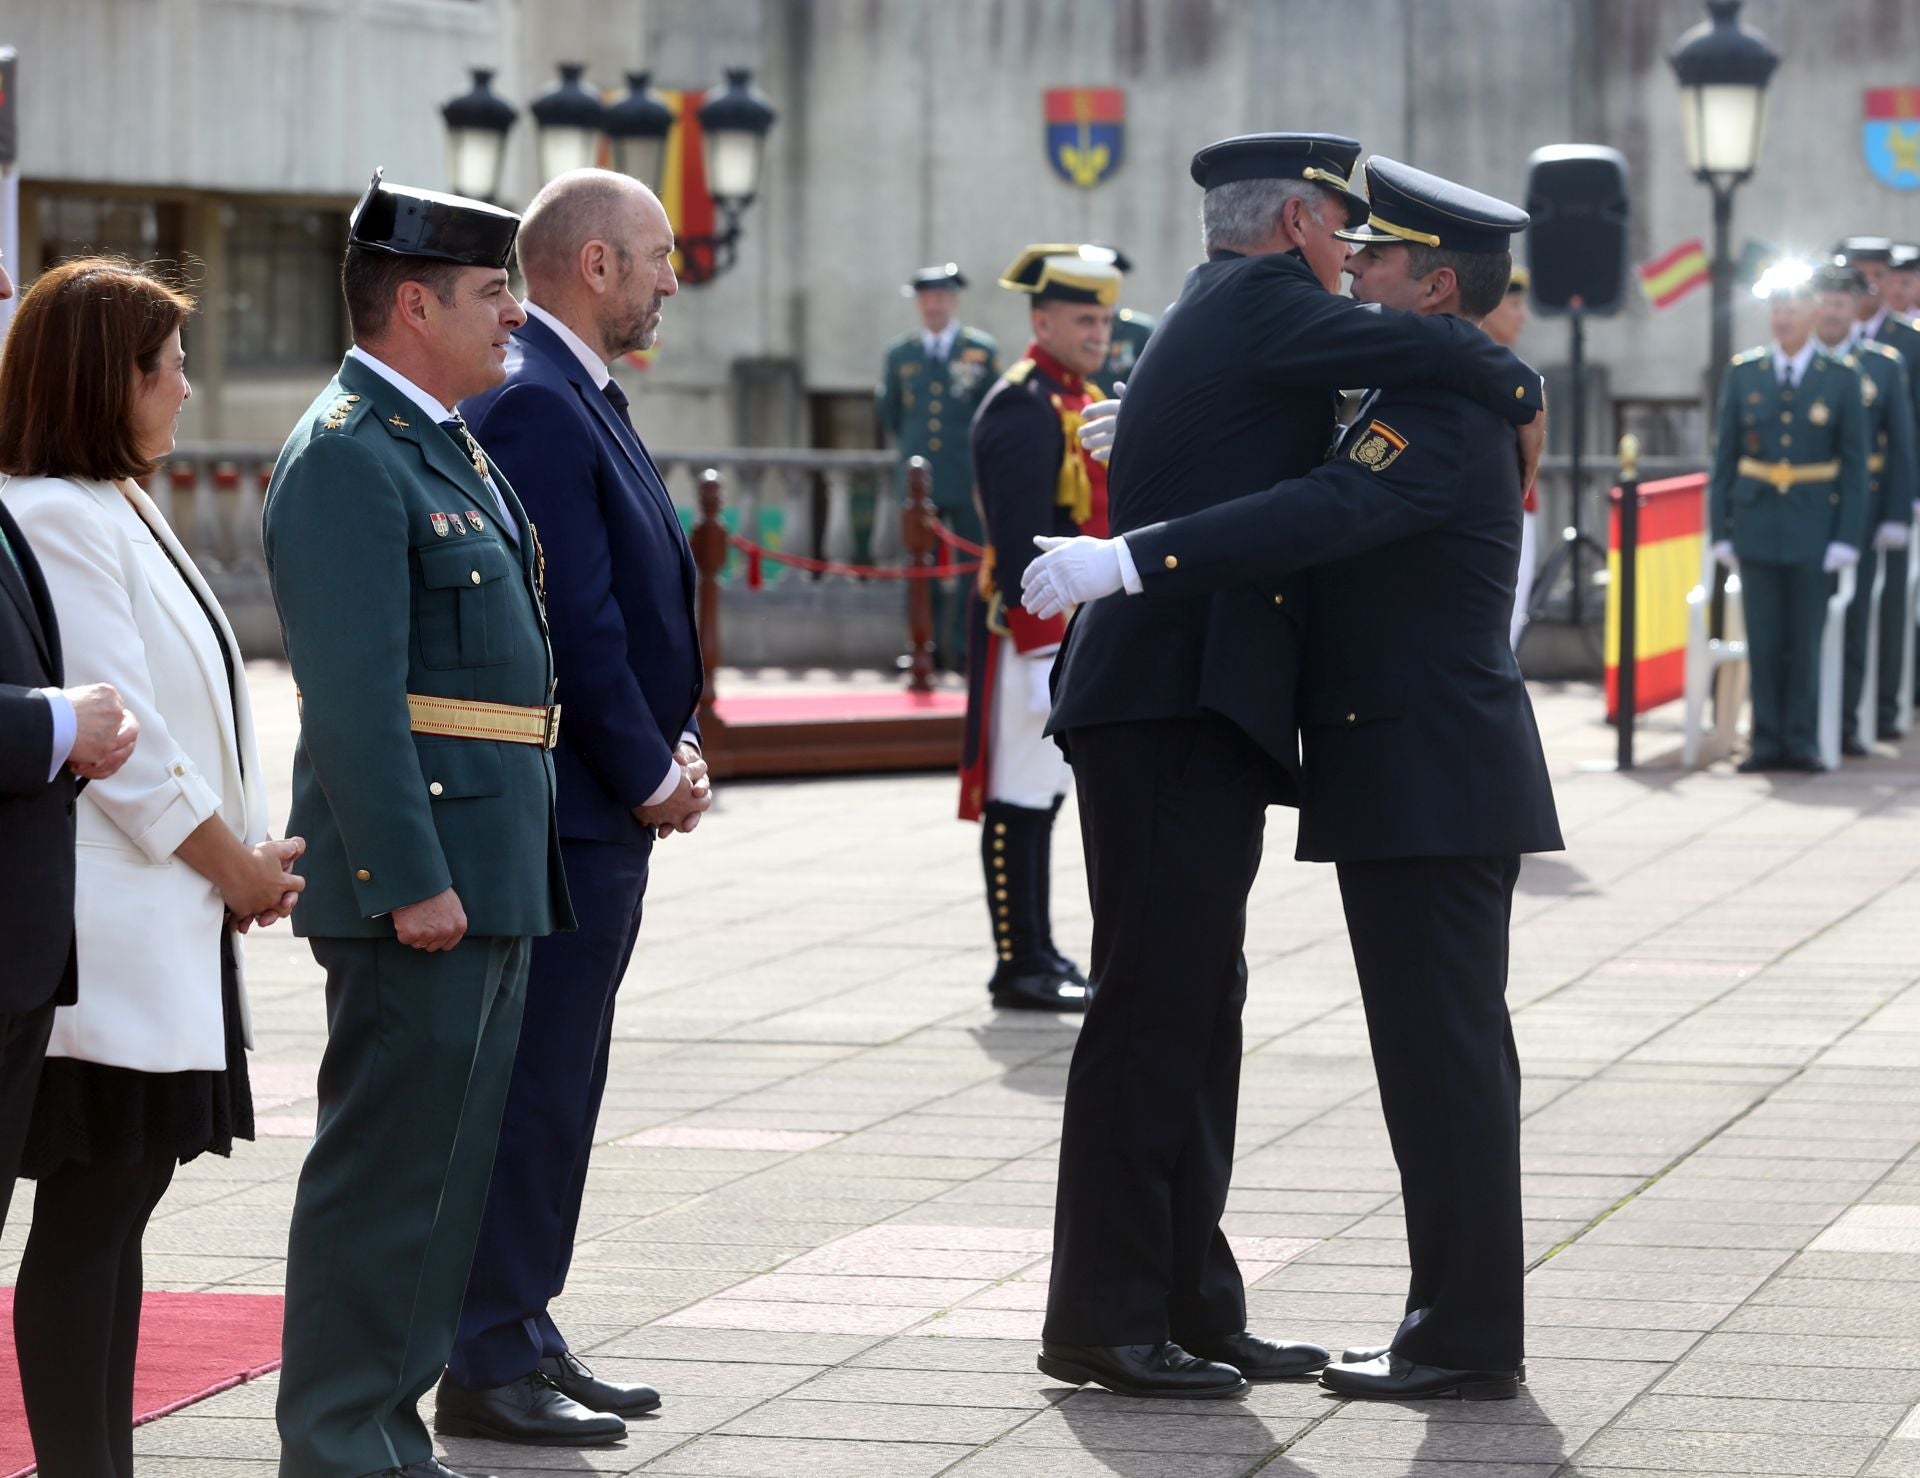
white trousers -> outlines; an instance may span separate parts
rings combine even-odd
[[[1011,638],[1001,637],[999,645],[989,740],[987,801],[1035,809],[1047,809],[1070,788],[1070,770],[1056,743],[1043,733],[1049,712],[1036,704],[1052,665],[1053,656],[1031,657],[1019,655]]]

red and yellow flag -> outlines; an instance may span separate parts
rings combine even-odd
[[[1689,618],[1688,595],[1700,581],[1705,535],[1705,473],[1640,484],[1636,601],[1636,712],[1645,712],[1683,695]],[[1621,649],[1620,599],[1623,558],[1620,548],[1620,488],[1610,492],[1605,653],[1606,702],[1609,721],[1617,719],[1619,665]]]
[[[1696,238],[1683,243],[1661,257],[1639,266],[1638,273],[1643,291],[1655,310],[1665,309],[1699,287],[1711,282],[1711,265],[1703,242]]]

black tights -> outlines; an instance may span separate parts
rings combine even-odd
[[[134,1373],[142,1294],[142,1236],[150,1216],[173,1178],[176,1161],[169,1156],[130,1163],[64,1164],[40,1180],[15,1296],[14,1325],[23,1395],[41,1478],[133,1478],[131,1433]]]

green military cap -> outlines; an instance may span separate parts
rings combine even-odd
[[[1351,186],[1351,177],[1362,147],[1356,139],[1334,134],[1270,132],[1235,136],[1208,145],[1192,156],[1190,176],[1205,189],[1251,179],[1303,179],[1320,185],[1342,197],[1351,215],[1367,210],[1367,200]]]
[[[349,245],[396,255],[420,257],[474,266],[506,268],[521,219],[516,214],[478,200],[384,182],[384,170],[376,167],[369,187],[350,215]]]
[[[1334,232],[1344,240],[1376,244],[1420,244],[1445,250],[1488,255],[1510,250],[1512,234],[1527,227],[1528,213],[1499,199],[1379,155],[1369,159],[1365,172],[1370,204],[1366,223]]]
[[[1814,272],[1813,280],[1815,291],[1854,294],[1866,293],[1870,290],[1865,277],[1856,266],[1850,265],[1838,258],[1833,258],[1817,267]]]
[[[1023,251],[999,278],[999,286],[1034,296],[1036,301],[1070,301],[1112,307],[1118,302],[1122,271],[1114,264],[1112,249],[1071,244],[1033,244]]]
[[[904,296],[911,296],[925,290],[962,290],[968,286],[968,281],[955,262],[941,264],[917,269],[902,290]]]

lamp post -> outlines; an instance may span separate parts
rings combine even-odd
[[[472,70],[472,87],[468,92],[445,103],[441,109],[446,128],[449,185],[456,194],[489,202],[497,198],[504,164],[506,140],[517,115],[515,108],[491,90],[493,70],[477,67]]]
[[[650,85],[650,72],[627,72],[628,92],[606,110],[605,130],[611,142],[614,168],[658,190],[662,182],[666,141],[676,119],[672,110]]]
[[[584,63],[561,63],[558,80],[533,100],[529,107],[538,128],[537,151],[538,173],[544,183],[567,171],[594,166],[598,162],[600,141],[606,119],[606,107],[597,93],[583,84]]]
[[[1723,374],[1732,354],[1733,265],[1730,246],[1733,193],[1752,174],[1757,163],[1763,137],[1767,85],[1781,58],[1765,37],[1739,24],[1740,0],[1707,0],[1708,19],[1683,34],[1669,58],[1680,86],[1683,141],[1689,170],[1712,191],[1714,220],[1712,267],[1712,334],[1707,409],[1709,419],[1716,413]]]
[[[725,224],[716,235],[682,237],[679,243],[686,270],[682,279],[697,286],[729,269],[736,261],[741,215],[755,198],[763,169],[765,138],[778,116],[765,97],[752,85],[750,68],[728,68],[725,86],[709,95],[697,112],[704,142],[708,191]]]

